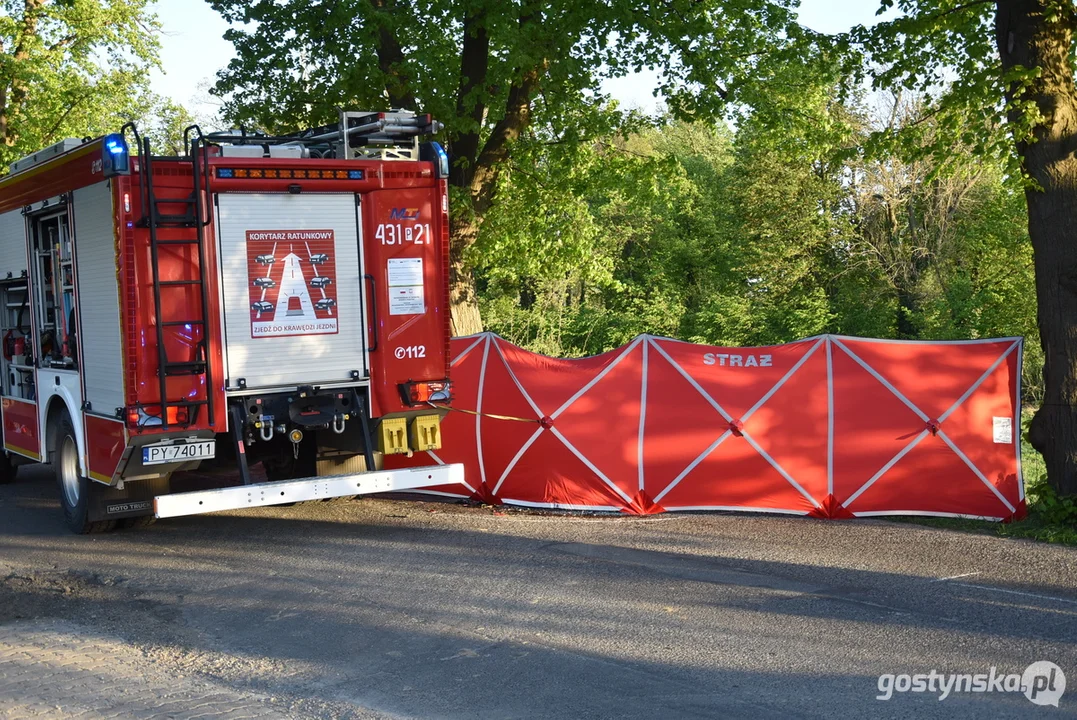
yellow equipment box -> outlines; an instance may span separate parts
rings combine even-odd
[[[398,454],[410,452],[407,442],[407,418],[386,418],[381,421],[378,440],[379,451],[385,454]]]
[[[411,421],[409,437],[411,449],[418,451],[436,450],[441,448],[440,419],[438,415],[425,415],[416,417]]]

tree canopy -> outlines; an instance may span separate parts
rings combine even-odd
[[[156,100],[148,91],[145,74],[156,61],[158,25],[147,0],[4,0],[0,17],[0,140],[0,166],[69,136],[95,135],[118,128],[122,123],[145,112]]]
[[[658,72],[660,93],[675,117],[716,118],[724,108],[751,104],[762,82],[779,71],[805,64],[821,52],[819,43],[807,42],[814,35],[797,25],[794,0],[647,0],[643,2],[501,2],[493,0],[345,0],[316,4],[303,0],[212,0],[211,4],[236,25],[226,36],[236,44],[237,57],[220,75],[215,91],[226,98],[224,113],[229,120],[271,130],[318,124],[332,119],[335,107],[380,108],[389,105],[430,112],[446,123],[456,199],[453,239],[453,317],[458,333],[480,330],[469,251],[503,187],[500,174],[518,158],[533,156],[540,146],[556,144],[563,146],[561,171],[577,162],[568,156],[590,143],[638,126],[638,118],[617,108],[602,90],[601,80],[648,68]]]

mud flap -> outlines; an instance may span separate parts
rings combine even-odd
[[[170,478],[151,479],[126,482],[122,490],[95,482],[91,483],[91,489],[88,508],[89,520],[93,522],[153,515],[153,501],[156,496],[170,492]]]

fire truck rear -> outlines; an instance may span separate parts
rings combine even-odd
[[[385,471],[381,459],[387,454],[437,450],[441,445],[440,420],[451,397],[449,359],[447,154],[436,142],[419,140],[441,129],[429,116],[402,112],[342,112],[336,124],[278,136],[232,132],[203,135],[196,125],[188,128],[182,157],[157,157],[132,123],[113,135],[86,141],[66,140],[15,163],[0,184],[0,409],[3,431],[0,482],[12,480],[20,463],[52,463],[66,522],[76,532],[92,532],[160,517],[454,484],[464,480],[458,464]]]

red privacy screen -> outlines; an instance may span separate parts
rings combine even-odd
[[[719,348],[642,335],[626,346],[595,357],[567,360],[532,354],[490,333],[452,340],[454,407],[444,422],[442,451],[386,458],[390,466],[464,463],[466,485],[437,488],[435,492],[500,504],[644,514],[667,511],[728,510],[773,512],[833,518],[881,515],[953,515],[1005,520],[1023,516],[1025,506],[1020,467],[1020,338],[941,342],[887,341],[827,335],[778,346],[751,348]]]

